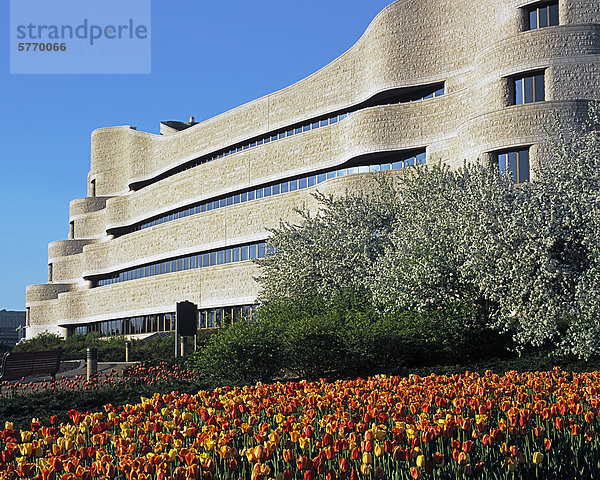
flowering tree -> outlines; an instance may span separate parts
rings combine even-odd
[[[377,301],[388,308],[408,306],[419,308],[429,304],[442,304],[454,300],[469,301],[480,307],[490,323],[498,329],[513,331],[518,345],[555,345],[558,351],[585,357],[600,352],[600,216],[600,141],[598,130],[600,111],[597,105],[591,105],[588,122],[581,129],[560,136],[548,161],[534,168],[535,182],[516,185],[509,175],[499,175],[495,169],[484,165],[467,165],[455,172],[442,165],[414,171],[401,179],[395,226],[384,254],[375,265],[374,297]]]
[[[393,225],[396,194],[390,183],[380,177],[376,191],[372,195],[360,194],[349,194],[336,198],[317,193],[318,210],[312,213],[306,210],[298,210],[302,221],[297,225],[283,223],[273,231],[268,244],[278,253],[257,261],[263,267],[259,281],[262,288],[260,301],[300,295],[318,295],[326,299],[330,298],[337,292],[350,287],[362,287],[371,285],[371,273],[373,262],[382,254]]]
[[[600,107],[591,104],[588,121],[579,130],[559,134],[553,153],[547,161],[534,167],[534,181],[517,185],[509,175],[487,165],[469,164],[454,171],[443,165],[406,169],[394,185],[384,181],[373,196],[318,197],[321,207],[315,216],[303,211],[300,226],[284,224],[273,232],[270,242],[278,253],[260,261],[264,268],[261,279],[264,299],[306,294],[319,294],[326,298],[343,288],[357,285],[371,290],[375,304],[383,310],[430,308],[465,301],[478,309],[479,317],[498,329],[513,332],[518,345],[554,345],[557,351],[587,357],[600,352]]]

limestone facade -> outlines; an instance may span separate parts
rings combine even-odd
[[[465,161],[493,161],[500,152],[528,149],[530,163],[543,162],[550,146],[548,132],[556,118],[573,127],[582,122],[590,100],[600,100],[600,8],[597,0],[558,0],[558,25],[530,29],[530,12],[546,7],[547,3],[518,0],[397,0],[382,11],[352,48],[317,72],[295,84],[200,123],[164,122],[160,135],[141,132],[127,125],[93,131],[87,197],[70,202],[70,238],[49,244],[49,283],[29,286],[26,293],[28,338],[46,330],[64,335],[79,327],[110,320],[173,313],[177,301],[190,300],[201,310],[255,304],[257,267],[248,260],[191,268],[106,284],[106,280],[123,272],[193,255],[257,244],[268,239],[268,229],[279,224],[280,219],[294,222],[296,206],[314,207],[313,190],[335,193],[370,189],[372,175],[351,170],[310,187],[227,205],[227,198],[257,189],[350,167],[385,164],[424,153],[427,164],[442,161],[458,167]],[[542,73],[544,100],[516,105],[516,78]],[[181,217],[143,228],[139,225],[187,210]],[[225,206],[200,212],[200,205],[225,198]],[[319,121],[319,128],[306,128]]]

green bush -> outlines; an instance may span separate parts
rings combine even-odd
[[[200,377],[210,385],[236,385],[271,381],[281,369],[282,351],[278,332],[274,331],[267,322],[241,321],[225,329],[218,330],[197,353],[188,357],[184,363],[185,366],[198,372]]]
[[[100,337],[98,333],[91,333],[87,335],[75,334],[64,341],[60,336],[46,332],[17,345],[13,350],[25,352],[51,350],[62,348],[63,352],[62,360],[86,359],[87,348],[96,348],[98,352],[98,360],[102,362],[125,361],[125,344],[127,340],[124,336],[106,337]],[[130,361],[167,360],[174,356],[174,334],[158,336],[149,340],[131,339]],[[202,346],[206,343],[212,332],[198,331],[198,345]]]
[[[380,373],[399,374],[415,368],[437,365],[451,365],[472,362],[492,356],[502,356],[510,344],[509,337],[492,331],[485,327],[476,307],[463,302],[425,308],[419,311],[403,310],[382,314],[375,309],[366,290],[351,288],[337,293],[327,305],[319,295],[274,300],[261,306],[258,311],[258,321],[238,324],[221,331],[188,363],[188,367],[196,370],[216,384],[267,381],[278,375],[305,378],[366,376]]]

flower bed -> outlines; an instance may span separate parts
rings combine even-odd
[[[69,412],[70,422],[42,427],[35,419],[28,430],[16,431],[8,421],[0,435],[0,477],[51,480],[106,478],[176,480],[204,478],[285,479],[433,478],[439,479],[463,477],[496,478],[593,478],[599,473],[600,447],[597,436],[600,399],[600,373],[569,373],[556,369],[548,372],[522,373],[510,372],[501,377],[492,373],[420,377],[380,377],[334,382],[295,382],[202,391],[195,395],[173,393],[145,398],[139,404],[116,407],[106,404],[104,411],[93,413]]]

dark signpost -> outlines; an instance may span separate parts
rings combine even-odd
[[[193,302],[186,301],[176,303],[175,330],[175,357],[178,357],[178,339],[180,335],[182,338],[182,347],[184,350],[185,339],[182,337],[192,336],[196,337],[197,333],[197,307]],[[184,354],[182,351],[182,357]]]

